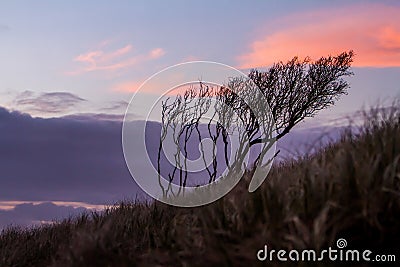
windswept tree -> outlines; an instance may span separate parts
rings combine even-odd
[[[246,156],[253,147],[258,147],[257,154],[253,161],[253,165],[261,164],[265,156],[275,142],[290,132],[293,127],[306,118],[314,116],[319,111],[333,105],[341,95],[346,94],[349,85],[345,78],[353,74],[350,69],[354,54],[352,50],[335,56],[322,57],[314,62],[310,58],[300,59],[296,57],[286,63],[282,62],[277,63],[264,71],[254,69],[250,71],[247,79],[240,77],[230,77],[229,82],[224,86],[208,85],[200,81],[197,85],[191,87],[183,94],[176,97],[172,102],[168,99],[162,103],[162,124],[158,158],[158,170],[161,174],[161,158],[163,146],[169,130],[176,148],[173,158],[174,162],[174,169],[168,175],[169,184],[177,178],[180,187],[184,188],[187,184],[188,174],[187,162],[188,150],[188,142],[193,138],[198,141],[203,154],[204,169],[209,177],[208,182],[214,182],[218,177],[217,173],[218,165],[216,150],[217,146],[222,146],[224,157],[223,163],[229,171],[235,171],[234,167],[242,168]],[[233,131],[239,132],[239,144],[234,156],[234,165],[228,160],[229,140]],[[206,161],[202,138],[209,138],[213,143],[211,161]],[[167,196],[169,188],[163,188],[163,192]],[[262,164],[269,164],[273,157],[266,161]],[[202,119],[205,114],[210,114],[206,120]]]
[[[312,117],[319,111],[333,105],[340,96],[346,94],[349,84],[344,78],[353,74],[350,69],[354,54],[352,50],[348,52],[344,52],[336,56],[323,57],[313,62],[308,58],[301,60],[297,56],[286,63],[280,62],[275,64],[266,71],[252,70],[248,76],[259,88],[265,96],[275,121],[278,134],[275,139],[279,139],[288,133],[297,124],[308,117]]]

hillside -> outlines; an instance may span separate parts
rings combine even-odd
[[[267,244],[269,249],[314,249],[319,250],[329,247],[336,247],[336,240],[343,238],[347,240],[349,248],[369,249],[375,253],[395,254],[399,262],[400,236],[400,109],[373,110],[365,116],[365,124],[361,127],[343,132],[340,141],[328,145],[313,154],[303,156],[295,160],[287,160],[274,166],[262,187],[252,194],[247,192],[247,179],[243,179],[235,189],[222,199],[204,207],[188,209],[175,208],[159,203],[137,203],[125,201],[100,213],[85,214],[54,224],[32,229],[9,228],[0,234],[0,266],[258,266],[264,266],[270,263],[257,261],[256,253]]]

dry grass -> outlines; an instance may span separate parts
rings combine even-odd
[[[72,218],[54,225],[48,225],[32,229],[22,229],[14,228],[3,231],[0,237],[0,266],[248,266],[267,265],[256,260],[256,252],[266,244],[272,249],[311,248],[319,249],[334,246],[337,238],[346,238],[351,248],[367,248],[375,252],[398,254],[400,245],[400,118],[398,107],[390,110],[376,110],[366,115],[366,124],[355,133],[350,131],[343,133],[341,140],[322,148],[315,154],[305,156],[297,160],[287,161],[273,168],[266,182],[253,194],[244,191],[249,179],[242,179],[238,187],[221,200],[203,207],[188,209],[170,207],[159,203],[146,204],[140,203],[122,203],[101,213],[84,214],[77,218]]]

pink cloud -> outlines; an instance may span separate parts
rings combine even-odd
[[[92,64],[96,64],[96,59],[100,57],[102,57],[103,53],[102,51],[92,51],[90,52],[76,56],[74,60],[75,61]]]
[[[333,9],[309,12],[293,15],[276,22],[282,26],[275,30],[265,32],[257,39],[250,43],[249,51],[238,57],[239,67],[244,68],[267,66],[275,62],[288,60],[294,56],[304,57],[309,56],[314,59],[329,54],[337,54],[343,51],[353,49],[356,54],[353,66],[370,66],[375,67],[400,66],[400,7],[388,6],[377,4],[367,5],[349,6]]]
[[[119,83],[113,86],[112,90],[117,92],[128,93],[136,92],[142,84],[144,82],[138,81],[129,81],[125,82]]]
[[[146,81],[146,83],[139,81],[128,81],[116,84],[112,88],[113,91],[123,93],[133,93],[138,92],[139,88],[141,93],[151,94],[156,95],[163,95],[165,94],[169,96],[183,95],[189,88],[193,87],[198,88],[198,82],[189,83],[185,84],[180,84],[176,81],[183,80],[179,76],[183,77],[179,74],[175,74],[162,81],[158,80],[151,79]]]
[[[150,58],[152,59],[156,59],[164,55],[165,53],[165,51],[161,48],[155,48],[157,49],[153,49],[150,53]]]
[[[126,54],[127,54],[132,51],[132,45],[126,45],[126,46],[116,50],[116,51],[111,52],[102,56],[101,60],[107,62],[116,58],[118,58]]]
[[[134,55],[132,54],[133,46],[131,45],[127,45],[125,46],[113,51],[105,51],[100,49],[92,51],[87,52],[79,55],[74,58],[74,61],[81,63],[81,66],[74,71],[67,72],[66,74],[71,75],[76,75],[96,71],[114,71],[122,69],[136,65],[143,62],[157,59],[163,56],[166,52],[161,48],[156,48],[152,50],[145,54]]]
[[[137,92],[140,88],[142,93],[158,94],[162,94],[166,92],[164,91],[169,89],[170,88],[166,88],[164,84],[160,84],[152,80],[148,80],[145,85],[141,88],[140,87],[143,85],[144,81],[128,81],[116,84],[112,87],[112,91],[123,93],[133,93]]]

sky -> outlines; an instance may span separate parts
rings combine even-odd
[[[295,56],[316,58],[352,49],[356,54],[353,66],[356,74],[351,80],[353,90],[357,92],[357,107],[375,100],[377,93],[369,91],[380,90],[382,98],[389,97],[399,90],[396,81],[400,64],[400,3],[396,1],[280,1],[251,1],[247,4],[240,1],[122,1],[112,4],[107,1],[71,1],[64,3],[49,1],[1,1],[0,6],[0,72],[2,76],[0,83],[0,105],[13,110],[19,110],[39,117],[53,117],[75,113],[123,113],[132,95],[149,76],[171,65],[192,60],[208,60],[226,64],[244,71],[249,68],[270,66],[274,62],[288,60]],[[383,73],[385,83],[376,85],[373,81]],[[349,107],[343,106],[344,111],[348,111]]]
[[[400,2],[393,1],[205,1],[0,1],[0,113],[0,149],[0,222],[43,221],[54,215],[29,218],[19,211],[33,207],[54,210],[47,202],[63,209],[64,214],[80,208],[95,208],[127,196],[132,184],[122,156],[120,144],[120,121],[132,96],[147,78],[169,66],[183,62],[201,60],[218,62],[232,66],[244,72],[252,68],[265,68],[278,61],[286,61],[295,56],[317,58],[354,49],[353,77],[347,78],[351,86],[348,93],[332,108],[323,112],[310,124],[319,125],[351,114],[361,108],[376,104],[380,101],[389,102],[400,93]],[[54,183],[48,182],[54,178],[57,167],[66,171]],[[54,146],[64,157],[61,164],[54,157]],[[99,152],[114,156],[110,159],[98,156]],[[139,92],[156,97],[158,92]],[[119,181],[108,180],[106,175],[111,175]],[[71,183],[60,183],[61,180],[71,179]],[[100,183],[93,187],[95,177]],[[92,172],[94,165],[102,167]],[[34,189],[26,190],[35,183]]]

